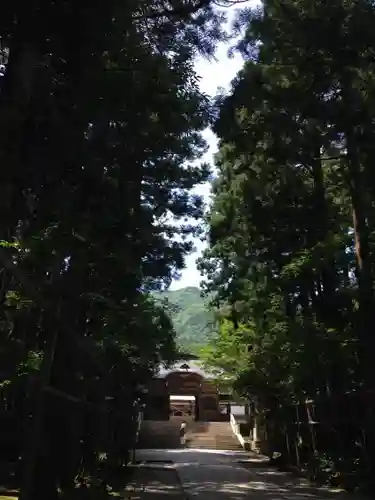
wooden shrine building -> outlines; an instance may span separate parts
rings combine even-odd
[[[207,421],[216,421],[230,419],[225,405],[223,412],[223,400],[227,401],[228,397],[220,394],[212,376],[204,371],[199,361],[195,360],[177,362],[173,367],[167,370],[161,367],[158,374],[152,381],[148,388],[147,402],[144,413],[144,418],[152,420],[167,420],[174,416],[192,418],[196,420]]]

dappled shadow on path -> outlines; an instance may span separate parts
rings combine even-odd
[[[237,500],[253,499],[260,500],[359,500],[359,496],[354,496],[344,492],[340,492],[312,486],[306,481],[298,479],[286,473],[258,466],[252,471],[239,466],[208,465],[210,466],[198,465],[196,473],[192,473],[191,464],[178,463],[176,466],[182,480],[185,490],[192,498],[197,497],[208,500],[222,500],[226,499]]]
[[[260,500],[365,500],[361,496],[327,489],[323,487],[313,486],[305,479],[283,471],[278,470],[269,465],[267,458],[252,453],[229,451],[182,449],[169,450],[138,450],[139,459],[149,463],[168,462],[176,469],[185,492],[185,498],[192,500],[245,500],[249,499]]]
[[[131,500],[160,500],[164,499],[177,500],[186,500],[176,471],[172,468],[164,469],[160,467],[153,468],[149,467],[139,467],[135,472],[133,479],[126,489],[126,494],[125,498]]]

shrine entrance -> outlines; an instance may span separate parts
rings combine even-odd
[[[190,419],[199,420],[200,400],[202,385],[202,376],[195,372],[181,371],[174,371],[168,374],[165,378],[165,382],[166,388],[169,394],[170,417],[179,415]]]
[[[187,395],[186,396],[180,395],[170,395],[169,398],[170,414],[170,418],[177,417],[182,417],[187,420],[197,420],[197,410],[196,397]]]
[[[219,393],[215,383],[211,380],[207,380],[201,373],[185,363],[177,367],[170,370],[166,373],[155,378],[149,388],[148,393],[149,395],[145,413],[145,419],[156,420],[164,420],[176,417],[180,418],[184,417],[196,420],[209,421],[216,421],[221,419],[219,400]]]

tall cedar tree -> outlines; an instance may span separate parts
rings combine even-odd
[[[213,187],[213,202],[208,218],[209,247],[200,264],[206,276],[206,290],[213,292],[222,317],[219,335],[222,339],[208,356],[208,360],[231,355],[226,317],[233,322],[238,340],[247,354],[248,363],[238,363],[237,389],[247,394],[257,394],[264,408],[274,409],[310,398],[333,398],[354,390],[359,393],[362,412],[355,420],[353,434],[341,427],[335,429],[345,456],[337,459],[333,467],[358,467],[357,473],[373,475],[375,440],[372,425],[373,360],[374,338],[372,325],[373,295],[373,222],[374,193],[371,163],[373,159],[374,71],[373,55],[375,10],[372,2],[287,0],[283,1],[264,1],[261,11],[243,11],[237,23],[246,30],[237,47],[247,58],[243,69],[234,81],[230,95],[218,99],[219,117],[214,128],[221,142],[217,161],[218,175]],[[330,418],[340,420],[340,411],[332,402]],[[326,455],[335,452],[331,446]]]

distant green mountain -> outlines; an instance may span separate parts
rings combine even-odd
[[[188,287],[177,290],[164,292],[155,293],[157,299],[167,298],[170,305],[170,312],[177,335],[177,341],[179,346],[186,349],[193,350],[207,343],[208,339],[213,336],[214,328],[214,314],[208,309],[206,301],[201,297],[199,288],[195,287]]]

